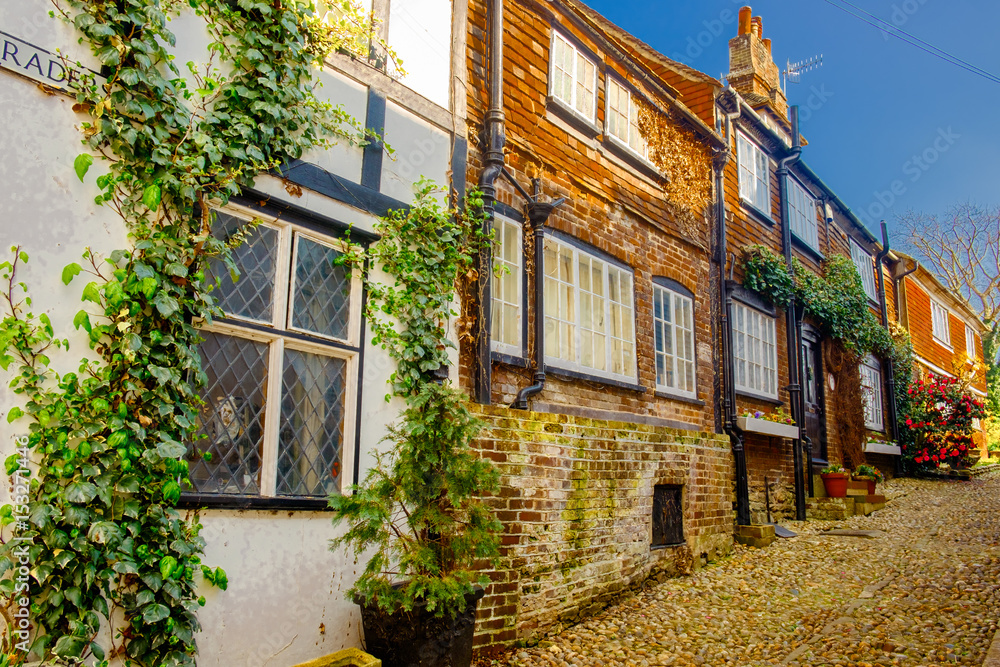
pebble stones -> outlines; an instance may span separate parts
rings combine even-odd
[[[968,482],[897,479],[883,485],[891,502],[880,513],[834,522],[782,522],[800,535],[761,549],[737,546],[731,556],[690,576],[655,584],[534,647],[515,649],[503,659],[484,663],[522,667],[673,666],[870,666],[981,665],[990,647],[1000,615],[1000,473],[991,473]],[[830,529],[868,534],[831,537]]]

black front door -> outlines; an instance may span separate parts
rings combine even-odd
[[[805,408],[805,431],[811,441],[811,458],[814,463],[826,461],[826,449],[824,415],[822,360],[820,354],[821,346],[817,338],[803,331],[802,343],[803,365],[803,393]]]

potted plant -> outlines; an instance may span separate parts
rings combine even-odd
[[[375,452],[375,463],[362,484],[330,499],[335,524],[347,523],[346,533],[331,541],[331,548],[345,547],[368,560],[363,572],[347,594],[361,607],[367,651],[391,667],[467,667],[471,662],[476,606],[487,580],[480,568],[497,563],[502,526],[479,496],[498,492],[500,477],[490,461],[478,456],[470,449],[483,424],[469,412],[464,394],[444,384],[449,364],[448,347],[455,347],[447,334],[457,281],[475,279],[474,260],[489,239],[481,234],[482,217],[467,212],[481,210],[481,198],[474,190],[467,195],[467,211],[442,208],[434,198],[441,190],[422,180],[412,208],[392,212],[375,227],[381,238],[369,250],[352,246],[340,261],[360,271],[369,295],[366,312],[375,339],[397,363],[390,380],[393,395],[403,399],[407,405],[382,442],[390,445],[387,452]],[[393,278],[392,284],[375,281],[369,271],[376,266]]]
[[[877,468],[869,464],[861,464],[854,469],[853,476],[854,481],[866,481],[868,484],[868,491],[869,495],[875,495],[876,485],[879,482],[884,482],[884,474]]]
[[[391,427],[386,440],[394,446],[390,454],[379,454],[363,485],[354,488],[352,495],[331,497],[335,523],[346,521],[350,526],[344,535],[332,541],[332,547],[347,546],[357,554],[370,555],[364,571],[348,594],[361,607],[367,651],[389,665],[430,667],[436,665],[457,667],[471,663],[476,606],[483,593],[484,576],[476,567],[483,561],[496,563],[501,525],[476,494],[497,491],[499,477],[489,461],[477,457],[469,447],[480,429],[480,422],[468,412],[462,393],[430,381],[422,386],[404,412],[401,422]]]
[[[848,471],[840,465],[834,464],[821,470],[821,477],[823,481],[826,492],[829,497],[846,497],[847,484],[849,477]]]

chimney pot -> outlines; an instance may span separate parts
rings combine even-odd
[[[762,18],[759,16],[752,18],[753,26],[755,29],[755,33],[758,39],[763,39]]]
[[[767,50],[768,54],[771,55],[772,51],[772,40],[769,38],[767,38],[763,40],[764,45]]]
[[[739,10],[738,33],[739,35],[750,34],[751,30],[752,10],[751,6],[744,6]]]

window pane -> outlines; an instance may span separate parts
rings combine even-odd
[[[207,382],[202,394],[204,404],[199,414],[198,438],[188,451],[190,478],[196,492],[214,494],[260,494],[260,474],[267,373],[268,346],[254,341],[203,331],[204,340],[199,349]]]
[[[347,339],[350,314],[350,296],[351,284],[349,272],[342,266],[335,265],[334,261],[342,254],[336,250],[297,234],[297,244],[292,322],[293,327],[341,339]]]
[[[338,491],[341,474],[341,455],[343,440],[346,361],[310,354],[285,348],[284,361],[278,458],[277,491],[278,495],[325,496]]]
[[[261,225],[251,232],[245,242],[233,250],[232,258],[240,273],[239,280],[234,283],[228,269],[221,260],[213,260],[209,265],[206,278],[209,283],[219,279],[219,286],[212,292],[224,313],[268,323],[273,321],[274,286],[279,232],[272,227]],[[241,229],[247,225],[247,221],[218,211],[213,227],[213,235],[217,238],[228,241]]]
[[[578,58],[578,73],[579,81],[577,89],[576,109],[588,118],[593,119],[594,114],[595,86],[595,79],[596,70],[594,64],[581,55]]]

